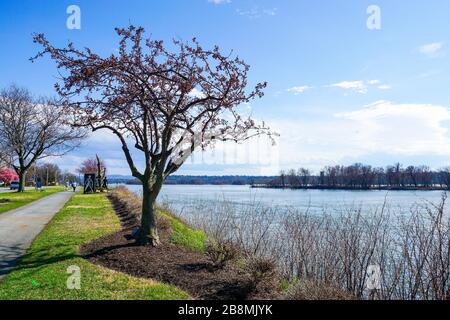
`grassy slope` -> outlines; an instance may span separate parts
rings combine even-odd
[[[112,209],[110,202],[103,194],[89,195],[76,194],[36,239],[26,256],[15,270],[0,282],[0,299],[189,299],[188,295],[173,286],[154,281],[135,278],[97,266],[79,257],[79,245],[120,229],[120,224]],[[68,267],[73,265],[79,266],[81,270],[81,290],[70,290],[65,286],[69,274],[66,273]]]
[[[182,246],[194,251],[201,252],[205,252],[205,246],[207,238],[206,234],[200,230],[195,230],[191,228],[178,218],[169,212],[163,209],[159,209],[159,214],[167,218],[170,224],[172,230],[171,239],[170,239],[172,243]]]
[[[62,187],[47,187],[45,191],[39,192],[32,190],[28,190],[23,193],[13,192],[0,193],[0,214],[13,209],[23,206],[41,198],[48,196],[57,192],[63,191],[65,189]],[[1,200],[9,200],[9,202],[2,203]]]

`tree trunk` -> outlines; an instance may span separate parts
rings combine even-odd
[[[157,196],[159,192],[159,188],[151,189],[148,182],[147,183],[143,182],[143,197],[142,208],[141,225],[139,235],[139,243],[145,245],[149,244],[153,246],[157,246],[160,242],[157,229],[156,220],[156,210],[155,205]]]
[[[26,172],[24,170],[20,170],[19,174],[18,172],[19,178],[19,185],[18,192],[24,192],[25,190],[25,180]]]

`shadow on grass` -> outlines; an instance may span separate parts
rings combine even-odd
[[[73,253],[71,249],[70,252],[64,252],[64,250],[60,250],[55,255],[55,248],[66,247],[65,245],[58,245],[46,247],[39,250],[35,250],[29,253],[23,255],[24,249],[16,246],[8,246],[0,245],[0,277],[5,275],[14,270],[23,270],[32,269],[80,257],[80,255]]]
[[[24,249],[17,246],[10,246],[0,245],[0,277],[4,276],[10,272],[17,264],[20,259]]]

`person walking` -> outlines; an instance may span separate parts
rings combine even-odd
[[[38,177],[36,181],[36,191],[42,191],[42,181],[40,177]]]
[[[75,180],[72,184],[73,192],[76,192],[77,184],[77,183]]]

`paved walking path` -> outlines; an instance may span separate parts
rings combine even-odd
[[[52,218],[65,204],[74,194],[73,192],[60,192],[55,194],[45,197],[25,206],[0,214],[0,279],[13,269],[20,257],[24,255],[34,239],[42,230],[45,226]]]

